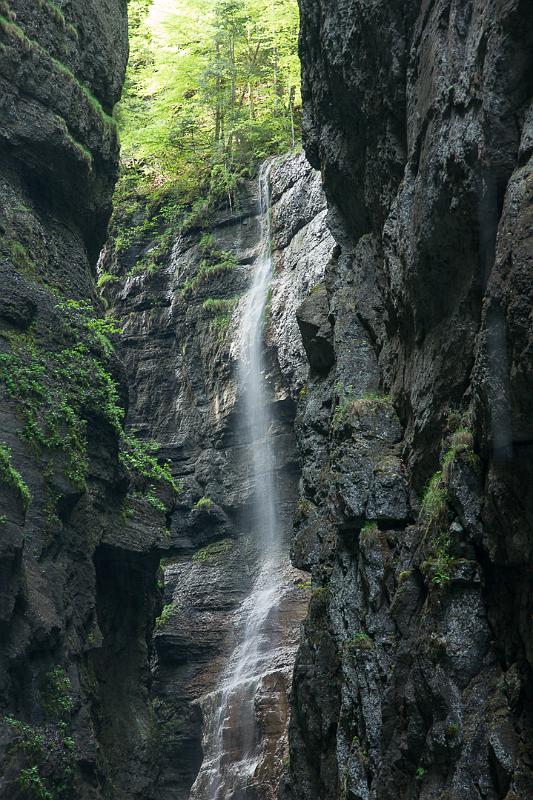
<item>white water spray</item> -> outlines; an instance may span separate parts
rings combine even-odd
[[[261,169],[259,177],[259,216],[261,224],[260,250],[255,265],[252,285],[248,294],[242,320],[239,370],[240,386],[244,402],[243,431],[250,450],[254,490],[252,522],[256,538],[259,573],[251,593],[239,609],[238,617],[239,641],[221,677],[219,688],[202,702],[205,723],[204,738],[204,761],[191,793],[191,800],[245,800],[256,795],[250,793],[259,759],[259,744],[256,715],[256,701],[262,678],[278,663],[283,661],[281,642],[281,625],[277,611],[287,585],[282,545],[283,536],[278,513],[279,504],[275,482],[269,404],[263,371],[263,323],[272,274],[269,169],[266,163]]]

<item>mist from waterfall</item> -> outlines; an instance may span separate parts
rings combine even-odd
[[[260,235],[259,253],[255,261],[252,284],[247,296],[240,331],[239,381],[243,403],[242,430],[249,452],[254,488],[254,496],[251,520],[258,560],[258,575],[252,590],[237,612],[237,627],[240,633],[238,642],[221,677],[218,689],[203,700],[202,707],[204,719],[204,761],[191,793],[191,800],[248,800],[255,796],[250,789],[258,762],[258,735],[256,717],[256,697],[263,677],[276,659],[276,649],[279,643],[279,622],[276,614],[287,583],[285,568],[288,558],[282,559],[282,528],[278,517],[279,501],[276,490],[269,404],[264,375],[263,352],[263,326],[272,275],[269,162],[261,167],[258,180]]]

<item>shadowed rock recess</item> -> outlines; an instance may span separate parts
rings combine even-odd
[[[313,374],[295,420],[301,455],[304,493],[293,552],[295,565],[312,571],[314,591],[295,670],[288,773],[283,798],[391,800],[414,798],[449,800],[524,800],[533,796],[532,473],[532,330],[533,4],[525,1],[468,0],[428,2],[301,0],[305,152],[323,177],[329,208],[329,224],[338,246],[326,270],[324,298],[306,300],[298,316]]]

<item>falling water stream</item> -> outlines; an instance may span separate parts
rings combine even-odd
[[[244,408],[242,420],[243,432],[248,445],[255,492],[252,513],[252,521],[258,558],[258,574],[251,592],[238,611],[239,640],[221,676],[219,687],[202,703],[204,718],[204,762],[190,794],[196,800],[246,800],[254,796],[249,791],[258,762],[258,737],[256,717],[256,697],[262,678],[276,660],[276,649],[279,645],[276,612],[284,592],[286,578],[282,544],[283,536],[278,514],[279,504],[276,491],[269,405],[263,370],[263,321],[272,273],[271,244],[269,163],[261,168],[259,179],[260,250],[254,265],[253,280],[247,296],[241,325],[239,376]]]

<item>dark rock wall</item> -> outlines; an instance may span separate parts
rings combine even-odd
[[[128,481],[118,460],[118,441],[104,408],[91,400],[87,375],[75,349],[90,341],[74,320],[83,318],[83,302],[90,301],[96,320],[100,312],[94,285],[96,258],[104,240],[118,164],[118,141],[110,113],[120,94],[128,51],[126,0],[66,0],[60,4],[42,0],[2,0],[0,7],[0,439],[3,455],[0,484],[0,796],[6,798],[26,796],[84,798],[150,797],[150,709],[147,698],[149,635],[157,610],[160,525],[146,513],[127,520],[122,506]],[[85,356],[118,383],[117,404],[127,401],[122,370],[116,357],[87,350]],[[77,441],[68,439],[75,423],[63,399],[75,396],[81,404]],[[88,444],[82,478],[73,475],[71,458],[86,437]],[[16,470],[24,483],[17,487]]]
[[[286,797],[372,799],[422,798],[527,800],[533,787],[531,584],[532,542],[531,331],[531,201],[533,66],[533,7],[530,2],[462,1],[408,2],[300,0],[306,151],[313,165],[321,170],[329,207],[329,224],[338,246],[328,266],[322,298],[309,296],[297,314],[313,371],[295,423],[302,457],[303,495],[293,551],[294,564],[312,570],[314,590],[295,671],[290,763],[285,790]]]

